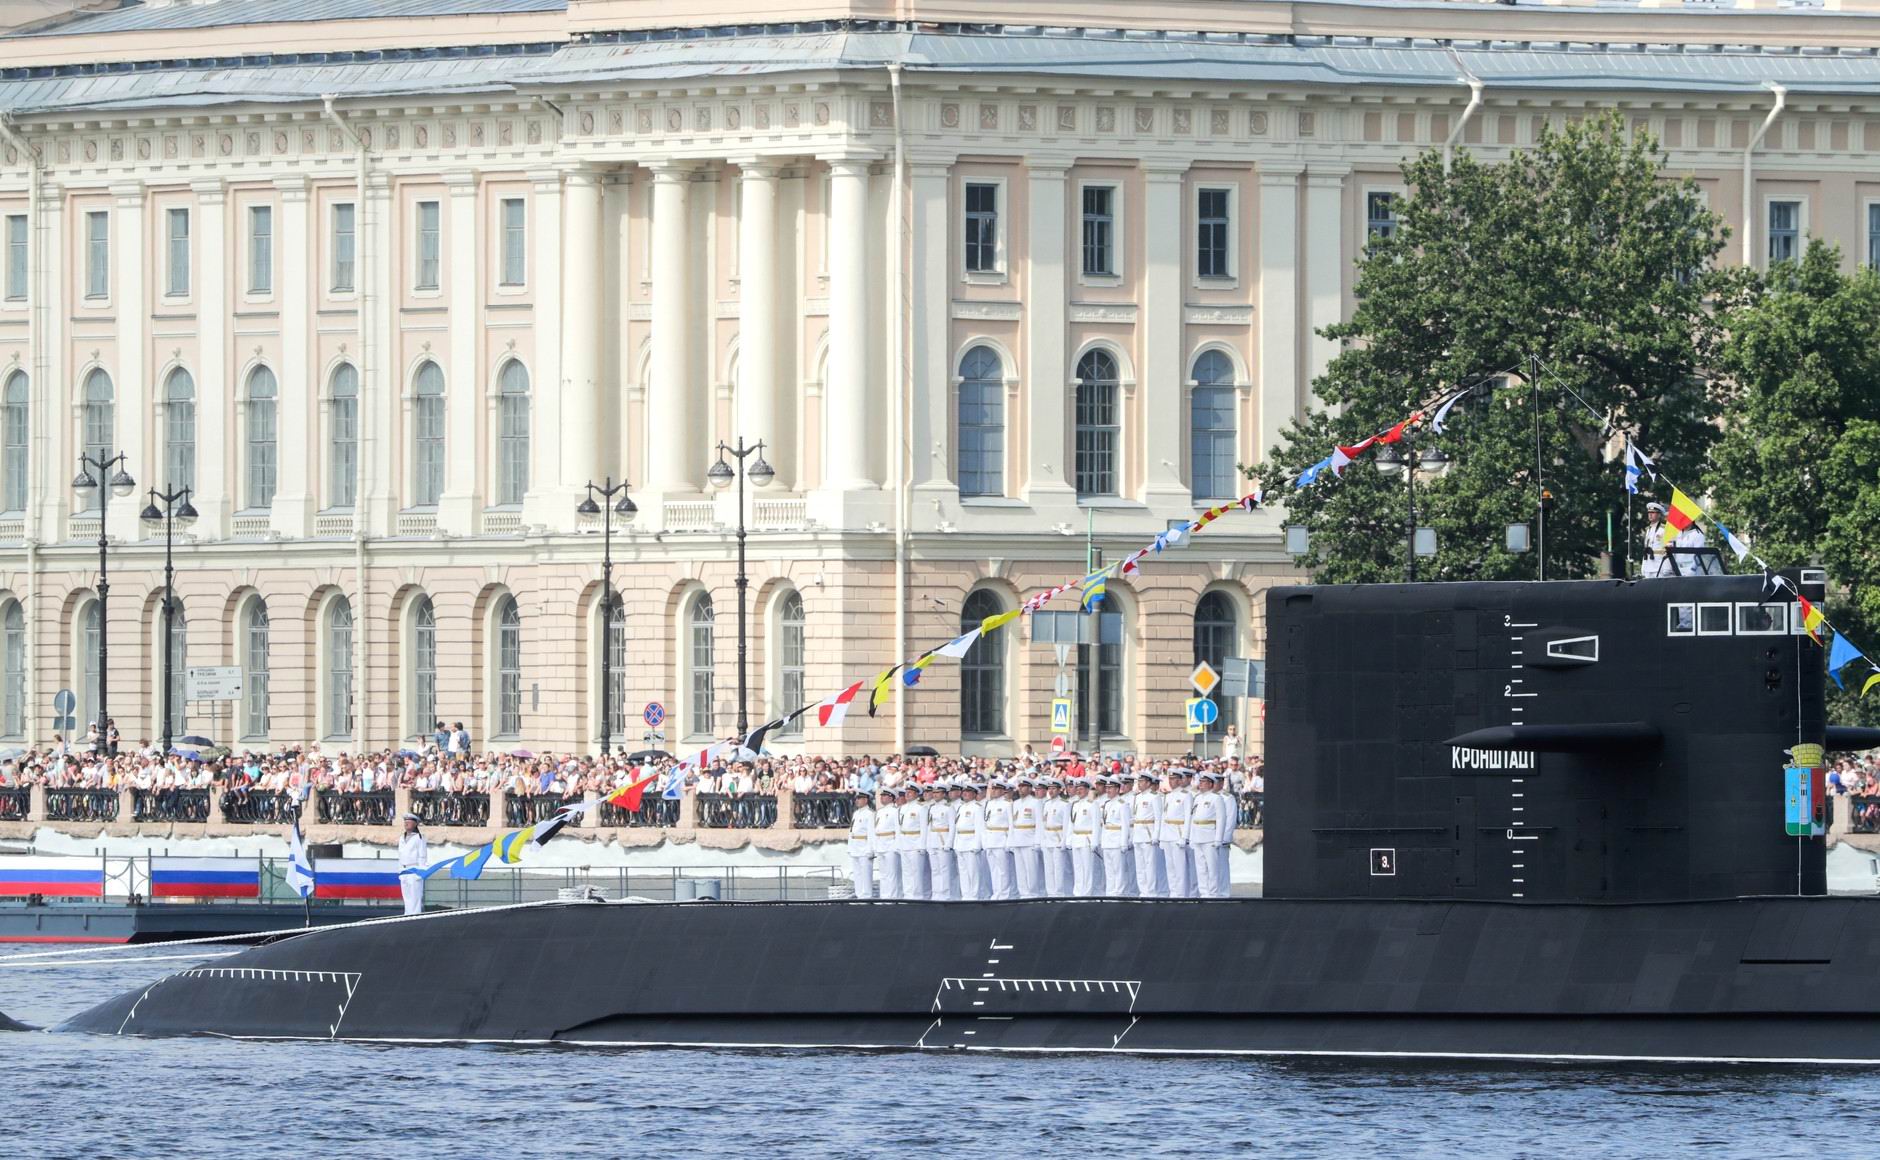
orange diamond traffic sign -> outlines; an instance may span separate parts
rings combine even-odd
[[[1206,697],[1219,685],[1221,678],[1215,669],[1203,659],[1197,663],[1191,674],[1191,685],[1199,696]]]

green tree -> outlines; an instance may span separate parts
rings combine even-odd
[[[1870,268],[1843,274],[1838,248],[1815,241],[1796,264],[1777,266],[1725,315],[1729,335],[1722,348],[1725,406],[1722,436],[1708,481],[1718,514],[1772,565],[1819,564],[1830,573],[1829,619],[1880,661],[1880,550],[1875,543],[1880,521],[1880,275]],[[1852,688],[1839,694],[1831,684],[1831,713],[1836,720],[1880,722],[1880,692],[1861,703],[1855,699],[1869,670],[1858,663],[1847,671]]]
[[[1656,142],[1608,116],[1545,132],[1535,148],[1492,166],[1460,153],[1447,172],[1436,152],[1419,155],[1403,171],[1412,193],[1398,202],[1393,236],[1374,239],[1359,264],[1353,316],[1322,332],[1344,346],[1312,388],[1318,404],[1284,432],[1285,441],[1257,472],[1269,493],[1285,497],[1289,521],[1313,530],[1309,568],[1324,583],[1401,580],[1407,510],[1404,480],[1383,477],[1365,455],[1340,478],[1293,491],[1289,481],[1312,462],[1406,417],[1412,406],[1455,386],[1492,378],[1451,414],[1447,435],[1417,434],[1451,458],[1447,475],[1417,485],[1418,522],[1438,529],[1439,556],[1420,565],[1420,579],[1532,578],[1537,558],[1503,551],[1505,524],[1534,521],[1537,465],[1555,501],[1546,526],[1547,575],[1557,577],[1593,575],[1606,542],[1609,514],[1623,511],[1622,473],[1604,460],[1607,439],[1587,406],[1631,431],[1676,478],[1697,478],[1714,439],[1717,410],[1703,381],[1716,341],[1711,298],[1730,287],[1712,265],[1726,234],[1689,179],[1671,180]]]

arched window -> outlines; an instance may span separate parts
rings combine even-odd
[[[29,380],[24,371],[16,371],[7,377],[0,399],[0,511],[21,512],[25,510],[28,494]]]
[[[187,623],[183,599],[173,597],[168,637],[168,689],[169,731],[174,735],[181,735],[187,731],[186,681],[187,677]],[[162,629],[161,605],[159,605],[159,633]],[[159,714],[163,707],[158,705]]]
[[[498,505],[518,505],[522,503],[530,483],[530,405],[528,372],[520,361],[512,360],[503,365],[499,378],[498,417],[499,440],[497,500]]]
[[[248,378],[247,425],[246,506],[250,510],[269,509],[275,493],[278,475],[277,418],[277,381],[273,372],[264,366],[257,366]]]
[[[4,689],[0,691],[0,733],[9,738],[22,738],[25,733],[26,711],[26,670],[27,644],[23,609],[19,601],[9,601],[0,617],[0,652],[3,656]]]
[[[691,736],[708,736],[714,734],[713,604],[709,593],[700,593],[692,602],[688,611],[684,653],[688,700],[687,733]]]
[[[1005,632],[977,638],[961,660],[960,726],[963,736],[979,738],[1004,736],[1007,732],[1004,713],[1006,697],[1005,662]],[[996,593],[980,588],[968,596],[961,609],[960,626],[962,633],[977,627],[985,618],[1004,612]]]
[[[165,406],[165,446],[166,490],[195,487],[196,465],[196,423],[195,386],[192,376],[184,369],[179,367],[172,370],[165,380],[164,400]]]
[[[414,377],[413,436],[413,506],[433,508],[440,500],[444,482],[445,403],[443,373],[435,362],[426,361],[418,369]]]
[[[1090,350],[1079,360],[1076,370],[1074,473],[1075,489],[1079,497],[1118,495],[1118,456],[1120,437],[1117,394],[1119,389],[1117,365],[1113,356],[1102,350]]]
[[[1200,355],[1194,365],[1191,405],[1191,493],[1196,501],[1231,497],[1236,489],[1235,450],[1235,377],[1231,360],[1219,350],[1209,350]]]
[[[263,598],[255,597],[246,604],[242,640],[243,682],[243,712],[242,735],[244,739],[266,739],[270,730],[269,707],[270,646],[268,608]]]
[[[76,720],[81,738],[86,724],[97,720],[99,705],[99,651],[102,627],[100,604],[94,599],[87,601],[80,612],[78,620],[80,628],[76,647],[79,654],[76,658],[77,684],[82,700]]]
[[[412,613],[412,685],[411,718],[407,729],[414,737],[430,738],[438,718],[437,697],[437,638],[434,605],[429,595],[420,595]]]
[[[1196,607],[1193,633],[1195,662],[1205,661],[1219,673],[1224,671],[1226,659],[1234,653],[1239,635],[1237,610],[1233,600],[1224,592],[1216,590],[1204,593]],[[1209,734],[1217,736],[1224,733],[1226,726],[1235,719],[1238,700],[1234,698],[1217,698],[1220,711],[1215,721],[1209,728]]]
[[[358,456],[358,373],[351,364],[340,364],[334,371],[330,379],[329,482],[330,506],[337,509],[353,508],[356,498]]]
[[[792,713],[805,703],[805,679],[806,625],[803,602],[799,592],[792,590],[784,594],[777,607],[778,679],[776,702],[772,716]],[[802,736],[803,730],[802,718],[798,717],[785,727],[780,736]]]
[[[514,738],[520,736],[522,729],[522,620],[515,597],[506,595],[501,600],[497,612],[497,717],[494,736],[501,738]]]
[[[1075,727],[1079,736],[1086,740],[1086,748],[1099,747],[1103,738],[1123,736],[1125,617],[1118,597],[1111,595],[1102,602],[1097,612],[1090,614],[1095,620],[1096,644],[1078,644],[1077,649],[1078,675],[1075,702]]]
[[[1005,390],[1002,363],[997,353],[987,346],[975,346],[962,358],[958,394],[959,493],[963,496],[999,496],[1004,494],[1003,454],[1004,446],[1003,404]]]
[[[609,715],[609,737],[615,739],[622,738],[626,731],[626,629],[624,605],[615,593],[604,646],[609,652],[609,685],[606,702]]]
[[[335,740],[351,739],[354,721],[353,679],[354,675],[353,640],[353,614],[348,600],[343,596],[332,600],[327,613],[327,672],[325,718],[325,736]]]
[[[95,368],[87,376],[84,383],[81,419],[81,436],[84,452],[94,460],[101,461],[111,456],[115,439],[114,420],[114,391],[111,377],[101,368]],[[102,512],[111,489],[109,478],[99,479],[90,510]]]

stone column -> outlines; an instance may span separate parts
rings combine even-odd
[[[867,490],[879,486],[870,464],[872,446],[882,441],[872,420],[868,386],[868,301],[867,254],[869,158],[840,157],[831,159],[831,220],[825,224],[829,232],[828,380],[824,400],[827,437],[825,486],[832,491]]]
[[[312,533],[312,513],[321,506],[314,489],[325,443],[318,432],[326,432],[314,402],[321,394],[320,362],[311,345],[315,318],[306,306],[307,270],[320,271],[320,260],[308,242],[305,177],[294,175],[274,178],[274,189],[280,196],[274,255],[274,293],[280,294],[280,418],[275,432],[280,436],[280,487],[274,493],[273,529],[292,541]],[[209,283],[203,283],[203,313],[209,311]],[[196,415],[203,415],[203,406],[197,404]]]
[[[110,470],[99,482],[107,504],[106,522],[110,535],[125,541],[137,540],[142,532],[138,517],[146,501],[144,488],[161,483],[162,462],[147,460],[145,417],[152,398],[147,369],[148,327],[145,187],[139,181],[111,185],[116,208],[111,218],[110,253],[116,321],[116,364],[108,367],[113,379],[115,439],[111,451],[127,453],[126,469],[139,483],[138,491],[121,499],[110,494]],[[118,711],[128,722],[137,720],[134,712]],[[139,616],[131,615],[130,623],[138,623]],[[141,645],[133,655],[142,655]]]
[[[228,242],[224,185],[220,178],[191,183],[197,200],[198,236],[202,239],[204,260],[200,264],[197,288],[198,330],[196,423],[197,427],[196,489],[190,500],[200,513],[194,533],[202,540],[221,539],[228,533],[228,517],[232,511],[230,401],[235,396],[229,376],[229,295],[224,257]],[[292,360],[294,320],[283,312],[283,364],[280,377],[282,415],[291,416],[287,406],[299,368]],[[290,463],[305,461],[300,455],[280,455],[282,491],[286,492]],[[281,426],[282,433],[296,429],[290,422]],[[281,449],[287,452],[288,444],[283,437]]]
[[[374,537],[390,535],[395,528],[397,511],[409,501],[407,461],[411,440],[408,425],[397,422],[405,405],[405,370],[398,346],[398,305],[393,296],[395,262],[400,258],[393,246],[393,201],[390,174],[375,170],[368,175],[365,202],[357,211],[358,237],[356,272],[363,339],[360,391],[359,503],[355,525]],[[367,718],[361,715],[357,729],[365,730]],[[355,592],[355,610],[363,604]]]
[[[1259,376],[1258,455],[1261,461],[1281,440],[1281,430],[1296,414],[1297,404],[1298,179],[1303,167],[1293,163],[1273,162],[1260,165],[1259,262]]]
[[[766,442],[766,459],[776,468],[781,481],[794,477],[785,457],[795,440],[779,427],[779,295],[777,291],[777,203],[780,168],[765,159],[739,159],[742,200],[739,224],[739,350],[734,437]]]
[[[1183,322],[1184,219],[1183,190],[1185,162],[1144,163],[1144,272],[1142,308],[1144,323],[1143,367],[1139,376],[1143,431],[1143,499],[1168,515],[1179,515],[1192,508],[1191,490],[1185,479],[1183,436],[1189,411],[1185,387],[1188,372],[1184,357]]]
[[[36,228],[39,232],[38,264],[29,294],[45,296],[46,301],[33,301],[31,315],[37,324],[30,336],[37,349],[36,372],[30,384],[29,505],[34,509],[28,523],[28,535],[44,543],[66,539],[64,514],[75,499],[69,483],[76,473],[74,441],[77,437],[77,412],[70,404],[79,388],[73,372],[69,306],[79,272],[63,257],[71,240],[68,229],[82,229],[82,219],[66,222],[64,187],[42,173]],[[41,658],[51,655],[41,650],[40,622],[29,619],[29,636],[35,650],[34,674]],[[32,725],[28,731],[37,736],[42,725]]]
[[[1070,481],[1070,444],[1067,418],[1070,372],[1067,366],[1067,217],[1070,212],[1067,196],[1068,158],[1027,157],[1028,224],[1024,243],[1027,250],[1025,300],[1026,368],[1024,374],[1027,411],[1023,421],[1028,435],[1023,467],[1029,481],[1024,493],[1036,509],[1044,501],[1070,506],[1076,499]]]
[[[910,357],[915,383],[910,429],[910,485],[946,494],[954,491],[957,458],[951,418],[953,392],[950,342],[951,256],[948,203],[950,160],[930,159],[909,164],[911,240],[910,267],[912,323],[910,330]],[[1007,479],[1015,484],[1022,469],[1017,456],[1007,454]],[[1008,427],[1015,425],[1016,416],[1007,416]]]
[[[681,164],[662,161],[650,165],[652,180],[651,266],[654,291],[651,307],[651,368],[646,420],[649,430],[648,491],[658,494],[697,490],[702,481],[701,447],[694,412],[689,351],[687,306],[690,300],[689,253],[689,170]]]
[[[495,462],[479,440],[478,412],[484,408],[490,370],[480,356],[478,342],[480,303],[482,235],[478,220],[478,185],[475,173],[457,169],[442,176],[449,193],[443,232],[442,274],[446,308],[446,363],[445,478],[437,515],[437,528],[452,535],[470,535],[476,531],[476,514],[481,505],[478,495],[478,465],[484,463],[486,478],[494,480]]]
[[[1342,314],[1342,276],[1347,263],[1343,251],[1343,188],[1350,166],[1325,167],[1314,162],[1306,177],[1306,281],[1308,362],[1306,383],[1322,374],[1338,351],[1338,342],[1320,336],[1317,331],[1338,321]]]
[[[603,174],[592,168],[576,167],[565,170],[563,204],[565,283],[571,290],[563,304],[561,321],[562,375],[560,487],[568,506],[578,503],[588,480],[601,477],[602,411],[603,318],[605,305],[602,226]]]
[[[566,404],[562,392],[564,344],[558,341],[537,342],[530,371],[532,402],[531,450],[533,486],[525,498],[523,522],[565,531],[575,528],[575,491],[587,478],[571,485],[568,478],[575,472],[563,454]],[[528,205],[528,277],[534,324],[538,335],[560,335],[564,308],[563,277],[564,246],[562,229],[564,201],[561,173],[553,170],[530,171],[532,190]],[[547,487],[550,470],[558,487]]]

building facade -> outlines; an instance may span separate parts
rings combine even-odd
[[[1315,332],[1344,314],[1364,238],[1390,226],[1403,158],[1430,147],[1504,155],[1552,125],[1610,107],[1655,133],[1733,228],[1731,259],[1762,263],[1827,236],[1854,262],[1880,258],[1880,18],[1853,0],[1826,8],[1187,0],[1171,4],[880,0],[704,0],[681,18],[645,0],[431,0],[307,6],[288,0],[220,0],[75,14],[0,36],[0,744],[48,742],[55,690],[73,689],[82,723],[99,705],[99,633],[109,626],[108,710],[131,740],[161,733],[163,530],[139,522],[147,487],[190,488],[199,517],[177,543],[175,666],[240,665],[240,703],[188,703],[178,676],[174,725],[241,745],[376,748],[463,719],[480,745],[589,749],[603,729],[638,746],[645,701],[666,706],[668,744],[725,734],[737,720],[736,493],[708,483],[719,442],[762,441],[775,481],[749,492],[747,713],[753,723],[831,693],[1082,570],[1090,548],[1116,556],[1241,489],[1336,350]],[[928,675],[878,716],[772,743],[854,754],[913,744],[996,753],[1046,741],[1061,678],[1106,748],[1185,749],[1181,706],[1194,660],[1264,655],[1263,590],[1293,579],[1276,512],[1235,513],[1111,587],[1094,643],[1064,650],[1014,627]],[[629,480],[635,512],[616,519],[610,546],[621,610],[603,624],[601,519],[576,513],[589,482]],[[138,489],[100,503],[71,489],[81,456],[123,453]],[[109,540],[109,609],[100,617],[96,543]],[[1257,702],[1228,711],[1257,741]]]

